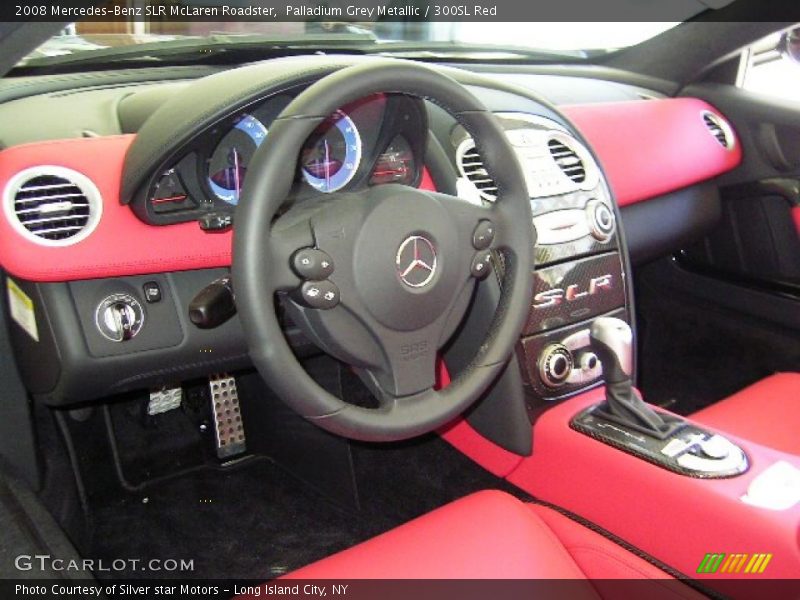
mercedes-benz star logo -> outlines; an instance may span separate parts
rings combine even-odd
[[[437,267],[437,257],[435,248],[432,242],[423,236],[413,235],[404,240],[397,251],[396,260],[396,268],[401,281],[412,288],[421,288],[429,284],[435,275]]]

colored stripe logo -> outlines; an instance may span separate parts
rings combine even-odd
[[[723,553],[707,553],[701,562],[697,569],[696,573],[713,574],[719,573],[722,574],[760,574],[764,572],[773,555],[770,553],[759,553],[753,554],[733,553],[729,554]]]

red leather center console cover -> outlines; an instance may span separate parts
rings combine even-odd
[[[785,460],[800,468],[800,457],[783,453],[719,431],[744,449],[750,462],[749,472],[735,478],[706,480],[676,474],[595,440],[572,429],[568,423],[578,412],[604,399],[604,390],[596,389],[555,406],[540,416],[534,427],[532,456],[523,458],[506,451],[480,436],[463,418],[439,432],[443,438],[486,469],[506,479],[537,498],[564,508],[600,526],[684,574],[723,582],[733,577],[749,577],[745,574],[696,574],[697,569],[707,553],[773,553],[767,577],[777,579],[796,579],[800,573],[800,504],[782,512],[752,507],[740,500],[755,477],[777,461]],[[439,381],[443,386],[450,382],[445,366],[440,365]]]
[[[778,460],[787,460],[800,467],[800,459],[762,446],[728,436],[746,450],[751,466],[748,472],[736,478],[707,480],[677,475],[570,429],[569,422],[577,412],[603,399],[603,390],[594,390],[552,408],[541,416],[534,427],[533,456],[525,458],[507,479],[536,497],[553,503],[580,515],[684,573],[694,575],[706,552],[745,553],[768,552],[774,554],[768,569],[770,578],[795,578],[800,572],[800,547],[797,542],[800,529],[800,504],[786,511],[773,511],[751,507],[740,500],[753,478]],[[720,579],[719,575],[696,575]]]
[[[728,432],[756,443],[794,455],[800,455],[800,373],[779,373],[764,379],[746,388],[727,398],[693,414],[692,420],[722,431]]]

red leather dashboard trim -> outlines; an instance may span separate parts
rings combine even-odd
[[[601,161],[611,188],[620,206],[632,204],[709,179],[734,168],[741,162],[741,146],[737,139],[732,150],[723,148],[705,126],[701,111],[709,111],[723,117],[717,110],[702,100],[691,98],[676,98],[584,105],[564,106],[560,108],[586,138]]]
[[[0,152],[0,183],[4,183],[20,170],[37,165],[55,165],[67,167],[82,173],[94,181],[104,198],[104,212],[98,228],[82,241],[67,247],[43,247],[18,235],[4,218],[0,218],[0,264],[13,275],[32,281],[65,281],[229,266],[231,259],[231,233],[209,234],[203,232],[193,223],[157,227],[144,224],[125,206],[120,205],[118,199],[123,161],[133,136],[106,137],[62,140],[16,146]],[[731,152],[721,147],[704,126],[701,110],[715,110],[703,101],[689,98],[564,107],[564,111],[582,131],[598,153],[620,205],[630,204],[710,178],[734,167],[742,160],[738,142]],[[425,169],[420,189],[436,189],[430,174]]]
[[[165,226],[150,226],[138,219],[129,207],[119,204],[119,191],[124,156],[134,135],[73,139],[15,146],[0,152],[0,182],[6,182],[17,172],[36,165],[56,165],[70,168],[87,176],[96,184],[103,198],[103,214],[97,228],[85,239],[73,245],[62,247],[45,247],[23,238],[13,230],[5,218],[0,218],[0,262],[9,273],[24,279],[34,281],[64,281],[218,267],[231,264],[231,233],[206,234],[194,223]]]
[[[129,208],[119,203],[120,182],[124,157],[135,136],[126,135],[95,138],[70,139],[16,146],[0,152],[0,182],[6,182],[18,172],[31,166],[50,165],[67,167],[83,174],[94,182],[103,197],[103,213],[99,225],[87,238],[73,245],[60,247],[45,247],[21,237],[4,218],[0,218],[0,264],[12,275],[31,281],[46,282],[65,281],[222,267],[231,265],[232,232],[205,234],[195,222],[165,226],[151,226],[140,221]],[[429,172],[424,169],[420,189],[436,190]]]

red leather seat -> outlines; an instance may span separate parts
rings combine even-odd
[[[694,591],[634,554],[595,532],[546,507],[524,503],[510,495],[499,491],[484,491],[463,498],[377,537],[289,574],[289,579],[481,579],[655,579],[666,580],[648,596],[658,598],[701,598]],[[570,598],[602,598],[602,581],[570,588]]]
[[[800,455],[800,373],[778,373],[758,382],[723,400],[693,414],[691,418],[697,422],[730,434],[791,454]]]

